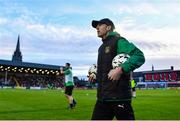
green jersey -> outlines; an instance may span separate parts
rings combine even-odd
[[[65,77],[65,86],[74,86],[73,77],[72,73],[72,69],[68,68],[64,71]]]

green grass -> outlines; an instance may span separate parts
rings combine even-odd
[[[74,90],[74,96],[78,103],[76,108],[72,110],[66,110],[67,105],[67,101],[64,96],[62,90],[33,90],[11,89],[0,89],[0,120],[12,120],[16,119],[23,120],[53,120],[90,120],[96,99],[96,90]],[[137,98],[133,99],[133,104],[135,115],[137,120],[145,120],[143,119],[150,120],[180,120],[180,90],[137,90]]]

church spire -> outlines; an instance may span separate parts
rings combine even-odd
[[[20,41],[19,43],[20,39],[20,36],[18,34],[18,39],[16,47],[16,51],[20,51]]]
[[[15,49],[14,53],[12,57],[12,61],[21,61],[22,63],[22,55],[20,49],[20,35],[18,35],[17,45],[16,46],[16,51]]]

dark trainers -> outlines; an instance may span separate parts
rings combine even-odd
[[[73,107],[75,107],[77,103],[73,98]]]
[[[68,104],[70,105],[66,108],[69,109],[73,109],[74,105],[72,104]]]

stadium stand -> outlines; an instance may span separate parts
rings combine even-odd
[[[37,63],[23,62],[22,57],[22,55],[20,49],[20,36],[18,36],[16,48],[13,54],[11,62],[10,60],[4,60],[0,59],[0,88],[17,88],[36,89],[48,88],[52,89],[59,88],[63,88],[64,76],[60,74],[59,68],[64,66],[62,66],[43,64]],[[180,87],[180,70],[174,70],[173,66],[172,65],[170,69],[159,70],[155,70],[153,65],[151,70],[149,71],[133,72],[133,78],[136,82],[139,89],[143,89],[154,88],[152,89],[161,88],[169,88]],[[79,80],[78,77],[74,77],[74,81],[77,88],[83,88],[81,87],[92,88],[97,87],[97,85],[96,84],[92,84],[87,81],[83,80]]]

